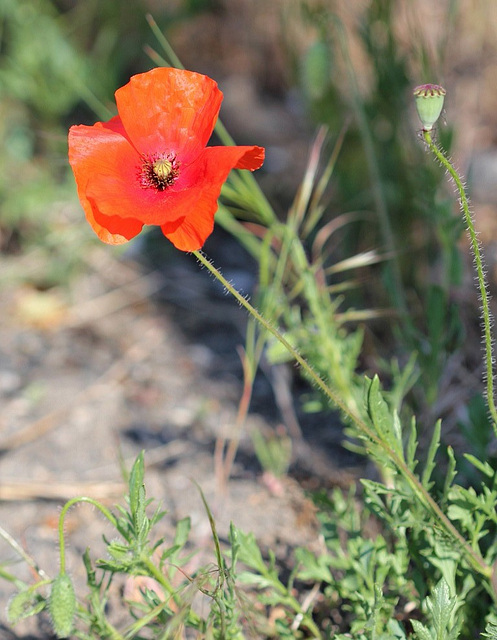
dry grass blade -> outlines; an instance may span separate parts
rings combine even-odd
[[[117,498],[123,495],[125,488],[124,483],[114,482],[71,482],[69,481],[49,483],[45,482],[41,483],[32,481],[10,481],[6,480],[0,486],[0,501],[24,501],[37,499],[50,500],[68,500],[72,498],[76,495],[82,495],[99,500],[105,500]]]
[[[343,260],[329,267],[324,272],[329,275],[376,264],[383,262],[391,257],[389,254],[382,254],[374,250],[362,252]]]

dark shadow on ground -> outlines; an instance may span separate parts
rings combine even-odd
[[[145,268],[159,272],[164,284],[154,298],[177,326],[188,343],[195,346],[198,357],[198,365],[206,376],[218,382],[236,382],[242,391],[243,373],[239,352],[245,341],[247,314],[213,277],[199,265],[194,256],[176,251],[159,231],[152,231],[145,236],[139,248],[138,258]],[[333,467],[357,467],[363,464],[363,458],[343,447],[343,426],[337,413],[333,411],[310,413],[304,411],[302,399],[309,396],[311,388],[299,375],[297,369],[291,365],[272,366],[264,362],[254,381],[250,412],[261,415],[266,423],[275,429],[283,423],[293,437],[297,428],[301,429],[303,447],[290,471],[296,477],[309,480],[319,467],[312,452],[319,452],[323,466],[328,462]],[[257,262],[231,235],[217,226],[202,250],[239,291],[253,300],[256,294],[257,280]],[[241,447],[237,459],[238,463],[251,470],[258,466],[252,451],[245,451]],[[132,429],[127,436],[149,446],[147,434]]]

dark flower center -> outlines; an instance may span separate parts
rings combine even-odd
[[[154,188],[158,191],[163,191],[174,184],[179,174],[179,164],[174,153],[167,153],[169,154],[157,155],[149,157],[144,156],[142,165],[138,170],[138,177],[141,188]]]

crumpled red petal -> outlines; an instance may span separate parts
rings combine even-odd
[[[185,251],[194,251],[200,249],[214,228],[214,217],[218,207],[217,201],[223,184],[226,180],[229,173],[233,168],[241,168],[253,170],[258,169],[264,161],[264,149],[260,147],[235,146],[231,147],[206,147],[197,161],[185,169],[185,179],[196,187],[174,194],[174,205],[176,213],[183,216],[183,222],[173,230],[167,223],[161,226],[164,235],[179,249]]]
[[[118,140],[123,141],[124,130],[120,120],[118,115],[106,123],[98,122],[90,127],[82,125],[71,127],[69,134],[69,159],[76,181],[78,195],[88,221],[94,231],[101,240],[108,244],[118,245],[127,242],[141,231],[144,224],[132,219],[127,223],[115,225],[112,232],[106,224],[102,225],[96,218],[99,214],[97,203],[88,197],[88,186],[92,176],[98,174],[99,168],[98,161],[99,155],[97,149],[109,149],[108,145]]]
[[[133,76],[127,84],[115,92],[115,96],[119,114],[127,134],[135,147],[142,153],[176,152],[185,163],[190,163],[206,145],[211,135],[216,122],[223,96],[215,81],[206,76],[194,72],[170,68],[160,67],[145,73]]]

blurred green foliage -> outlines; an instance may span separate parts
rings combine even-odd
[[[9,255],[35,250],[42,264],[33,277],[37,285],[47,287],[58,282],[66,282],[82,255],[85,244],[93,242],[79,210],[73,212],[67,203],[74,198],[74,184],[67,165],[67,128],[74,122],[91,124],[97,119],[105,120],[113,115],[113,94],[116,88],[128,80],[130,75],[153,66],[143,49],[151,33],[145,17],[150,5],[144,0],[130,0],[125,3],[90,0],[79,2],[68,0],[0,0],[0,185],[0,250]],[[156,19],[172,25],[211,5],[212,1],[185,0],[171,8],[157,7]],[[16,271],[15,277],[24,277]]]
[[[313,35],[301,60],[295,60],[295,73],[302,90],[310,117],[316,122],[326,124],[335,137],[345,121],[348,125],[344,144],[334,171],[332,204],[321,224],[344,212],[351,212],[351,222],[343,227],[340,242],[335,242],[335,259],[346,258],[373,248],[390,256],[382,265],[369,270],[367,287],[355,287],[346,294],[345,307],[392,308],[398,320],[391,325],[393,330],[377,326],[374,330],[381,343],[383,355],[407,360],[413,352],[417,355],[419,381],[412,402],[416,412],[435,412],[442,380],[451,354],[465,342],[459,307],[452,302],[454,290],[462,283],[462,261],[458,243],[464,230],[463,220],[457,215],[442,169],[433,162],[426,162],[423,144],[417,139],[412,111],[412,89],[418,84],[429,81],[443,82],[444,54],[442,36],[437,58],[431,55],[424,34],[410,32],[399,35],[398,22],[400,4],[405,11],[414,11],[412,4],[390,0],[372,0],[363,10],[356,8],[353,19],[338,10],[333,2],[307,0],[301,3],[301,17]],[[453,131],[442,124],[436,129],[440,145],[450,153]],[[443,7],[448,31],[458,10],[452,2]],[[391,375],[387,368],[382,374]]]
[[[393,27],[395,0],[370,0],[354,34],[368,63],[368,90],[360,88],[358,69],[352,64],[350,36],[331,2],[301,1],[299,8],[317,36],[297,65],[301,87],[314,121],[327,124],[333,137],[348,122],[345,140],[322,169],[319,162],[326,135],[314,147],[314,155],[286,221],[269,220],[266,236],[250,238],[223,207],[220,218],[258,258],[260,270],[259,306],[336,393],[350,433],[375,464],[379,479],[362,479],[363,494],[316,496],[320,522],[318,550],[297,549],[295,565],[284,583],[271,552],[266,563],[253,537],[231,527],[226,558],[222,556],[212,516],[206,505],[216,551],[215,571],[200,570],[192,577],[177,571],[190,524],[180,520],[172,546],[161,549],[157,567],[153,556],[163,542],[148,536],[163,514],[146,515],[143,456],[139,457],[130,476],[127,506],[106,514],[120,536],[107,543],[107,557],[95,563],[85,554],[90,599],[75,614],[88,630],[77,637],[122,637],[107,624],[105,606],[110,579],[121,572],[155,577],[163,593],[143,591],[143,603],[132,608],[125,637],[135,637],[147,623],[151,637],[164,638],[181,624],[203,632],[203,637],[242,638],[244,624],[256,628],[245,611],[267,613],[273,629],[260,633],[272,637],[399,638],[475,637],[495,615],[495,568],[497,560],[497,474],[488,457],[489,433],[485,410],[478,398],[468,405],[468,419],[477,430],[464,425],[477,455],[467,454],[464,476],[470,486],[455,480],[460,468],[451,448],[447,448],[444,482],[439,476],[441,422],[434,426],[428,446],[418,445],[418,426],[433,425],[414,421],[413,413],[436,407],[450,354],[463,343],[462,323],[451,293],[461,280],[461,260],[456,246],[463,228],[451,205],[442,171],[425,157],[407,116],[412,86],[431,77],[415,78]],[[105,101],[129,74],[143,69],[141,48],[147,37],[143,2],[119,3],[3,0],[0,67],[1,115],[0,231],[4,250],[42,246],[54,271],[41,270],[44,285],[68,275],[67,265],[78,259],[89,237],[78,209],[74,218],[64,207],[64,189],[72,184],[66,170],[65,131],[70,122],[109,116]],[[254,444],[264,468],[283,474],[291,460],[288,438],[259,439]],[[397,316],[396,327],[387,340],[378,330],[374,349],[364,343],[359,321],[390,305]],[[9,612],[12,623],[39,611],[46,598],[24,583]],[[232,176],[222,195],[234,205],[262,202],[253,185]],[[384,393],[378,378],[364,379],[357,369],[377,368],[394,357]],[[212,6],[208,0],[189,0],[168,18],[175,20]],[[242,607],[236,583],[256,587],[257,606]],[[194,589],[211,600],[212,607],[202,619],[191,606]],[[361,287],[349,271],[368,268],[368,287]],[[275,363],[287,358],[275,342],[265,353]],[[418,42],[421,69],[434,73],[422,44]],[[440,126],[441,145],[450,149],[451,131]],[[327,206],[328,183],[338,187],[332,208]],[[182,577],[180,589],[170,586],[177,572]],[[255,334],[254,361],[261,351]],[[16,577],[4,571],[3,577],[16,584]],[[331,227],[337,210],[343,219]],[[448,3],[447,20],[456,5]]]

